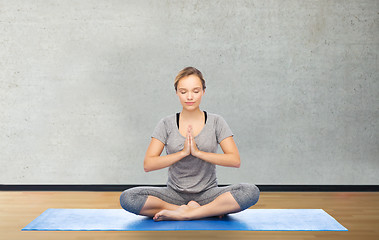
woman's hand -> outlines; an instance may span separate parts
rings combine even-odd
[[[187,130],[187,132],[186,139],[184,145],[184,147],[182,151],[184,153],[184,157],[185,157],[191,154],[191,145],[190,134],[188,132]]]
[[[196,157],[197,157],[197,156],[200,151],[199,149],[198,149],[193,136],[192,133],[192,127],[190,124],[188,127],[188,133],[190,141],[190,154]]]

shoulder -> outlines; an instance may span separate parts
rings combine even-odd
[[[158,124],[159,125],[163,125],[167,128],[173,127],[172,126],[174,123],[175,125],[176,114],[172,114],[170,115],[169,115],[165,117],[161,118]]]
[[[217,142],[220,143],[221,143],[221,141],[227,137],[232,136],[233,136],[233,134],[229,126],[222,116],[221,116],[217,114],[212,114],[211,112],[210,116],[212,120],[211,119],[211,124],[214,130],[215,130]]]
[[[208,113],[207,111],[208,118],[212,121],[217,124],[217,123],[221,122],[225,122],[224,118],[221,115],[213,113]]]
[[[165,117],[163,117],[160,121],[167,123],[165,122],[171,122],[175,120],[176,114],[172,114],[170,115],[169,115]]]

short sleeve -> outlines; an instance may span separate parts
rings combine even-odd
[[[159,140],[166,145],[167,140],[167,136],[168,136],[166,128],[164,119],[161,119],[157,125],[156,126],[153,132],[151,137],[153,137]]]
[[[218,116],[216,123],[216,135],[217,141],[219,144],[223,140],[228,137],[233,136],[233,134],[231,130],[225,120],[220,116]]]

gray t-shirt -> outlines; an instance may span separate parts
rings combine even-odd
[[[178,191],[189,193],[198,193],[209,189],[209,188],[217,186],[217,182],[215,165],[190,155],[169,166],[168,175],[168,180],[167,185]],[[216,114],[208,113],[207,122],[199,134],[195,138],[196,145],[200,151],[216,153],[218,145],[225,138],[234,135],[224,119]],[[151,136],[165,144],[167,154],[175,153],[180,151],[184,148],[185,136],[181,135],[176,123],[176,115],[174,114],[160,120]]]

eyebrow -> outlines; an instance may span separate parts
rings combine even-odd
[[[197,89],[201,89],[200,85],[199,87],[192,88],[194,89],[192,90]],[[188,90],[185,88],[180,88],[177,90]]]

